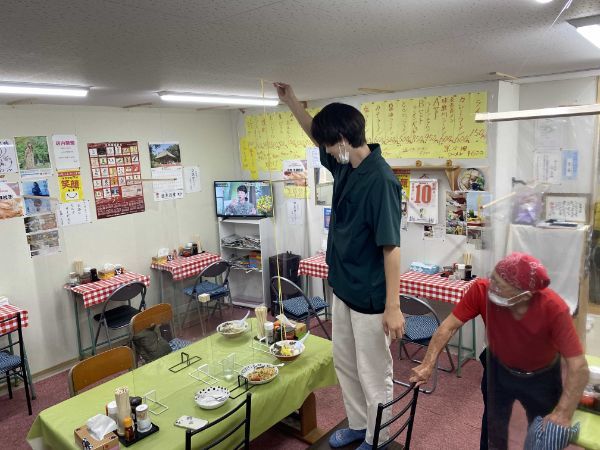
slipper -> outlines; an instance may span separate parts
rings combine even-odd
[[[372,450],[373,448],[373,446],[365,441],[363,441],[363,443],[355,450]],[[380,447],[376,450],[384,450],[388,447],[387,445],[384,447]]]
[[[336,448],[345,446],[357,441],[364,440],[366,435],[366,429],[360,430],[355,430],[348,428],[344,428],[336,431],[331,436],[329,440],[329,444],[332,448]]]

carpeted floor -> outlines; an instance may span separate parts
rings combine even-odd
[[[478,361],[470,361],[464,367],[462,378],[457,378],[455,374],[440,372],[437,390],[431,395],[420,395],[419,398],[411,445],[412,450],[454,450],[477,449],[479,445],[479,434],[481,417],[483,408],[479,386],[482,372],[481,366]],[[25,438],[34,419],[39,412],[68,398],[67,371],[36,382],[37,399],[33,401],[33,416],[28,416],[23,388],[17,389],[13,399],[9,400],[7,395],[0,398],[0,449],[20,450],[29,448]],[[319,390],[316,394],[319,427],[328,431],[336,425],[345,417],[340,388],[336,386]],[[293,450],[306,449],[307,445],[275,429],[271,429],[253,441],[252,448],[258,450],[280,449]],[[511,448],[522,448],[526,421],[523,409],[516,405],[511,426]],[[406,380],[413,364],[395,359],[395,378]],[[238,307],[223,313],[225,319],[242,317],[247,311]],[[183,338],[200,339],[200,330],[197,326],[185,329]],[[211,318],[208,329],[214,329],[223,319],[217,317]],[[321,330],[317,327],[312,330],[315,334],[322,335]],[[397,346],[393,344],[393,354],[397,359]],[[402,386],[396,386],[397,393],[401,391]],[[330,322],[325,325],[330,329]]]

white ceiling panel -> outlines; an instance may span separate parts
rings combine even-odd
[[[565,20],[600,13],[600,0],[575,0],[554,28],[550,25],[567,0],[558,0],[544,6],[532,0],[260,0],[31,0],[26,2],[3,2],[0,20],[0,81],[59,83],[93,86],[94,90],[84,104],[117,106],[158,101],[156,91],[167,90],[244,95],[260,95],[260,78],[293,82],[300,97],[308,99],[327,98],[357,94],[359,86],[401,90],[427,86],[489,80],[488,72],[497,71],[522,76],[600,67],[600,50],[583,39]],[[0,104],[19,97],[0,96]],[[67,104],[82,100],[63,100]]]

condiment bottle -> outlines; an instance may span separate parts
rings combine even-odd
[[[94,282],[99,281],[98,273],[96,268],[92,268],[90,272],[91,276],[91,281]]]
[[[137,423],[136,409],[137,407],[138,406],[142,404],[142,398],[138,396],[132,396],[134,397],[130,397],[131,415],[132,418],[134,423]]]
[[[126,417],[123,422],[124,426],[124,438],[126,442],[132,442],[135,437],[135,431],[133,426],[133,422],[131,418],[132,417]]]
[[[118,422],[118,410],[117,406],[116,401],[110,401],[106,406],[106,408],[107,416],[114,420],[117,424]]]
[[[272,344],[274,341],[274,326],[273,322],[265,322],[264,324],[264,328],[266,339],[268,344]]]
[[[142,433],[147,431],[152,427],[152,423],[148,417],[148,405],[142,403],[142,404],[136,407],[137,428],[138,432],[142,432]]]

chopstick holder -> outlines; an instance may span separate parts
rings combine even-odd
[[[129,400],[129,391],[127,387],[120,387],[115,390],[115,399],[117,406],[117,433],[120,437],[124,435],[124,419],[131,416],[131,408]]]

